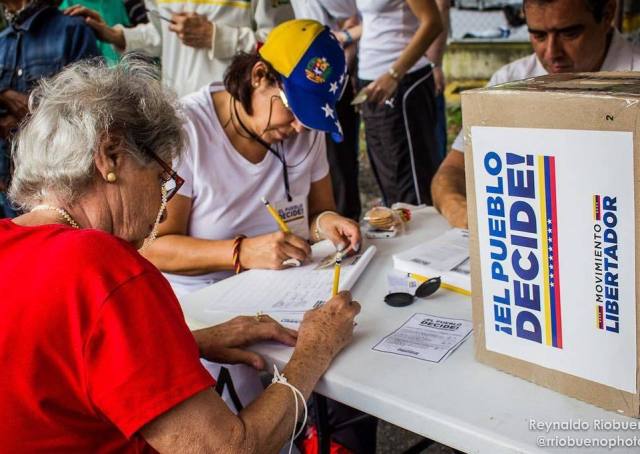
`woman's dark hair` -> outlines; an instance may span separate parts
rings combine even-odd
[[[251,81],[251,73],[256,63],[263,62],[268,70],[265,76],[271,84],[276,84],[279,80],[279,75],[268,62],[261,58],[257,51],[251,53],[239,52],[233,59],[230,65],[225,72],[224,79],[224,84],[225,88],[231,95],[231,96],[239,101],[247,114],[252,115],[251,98],[254,88]]]

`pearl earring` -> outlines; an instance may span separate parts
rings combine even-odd
[[[116,174],[113,172],[109,172],[106,177],[106,180],[110,183],[112,183],[116,182],[117,178]]]

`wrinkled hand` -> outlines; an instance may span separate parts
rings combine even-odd
[[[307,257],[311,255],[311,249],[307,241],[293,234],[286,234],[282,232],[272,233],[244,239],[241,244],[240,253],[240,263],[243,268],[250,269],[256,268],[271,269],[282,269],[288,267],[282,264],[286,259],[294,258],[303,263]]]
[[[72,16],[84,17],[87,24],[94,30],[96,37],[102,41],[115,45],[121,51],[125,49],[126,45],[124,34],[121,29],[109,27],[99,13],[93,10],[79,5],[75,5],[63,10],[64,14]]]
[[[0,138],[5,139],[9,139],[12,134],[12,131],[17,128],[19,123],[17,118],[10,114],[0,116]]]
[[[333,213],[327,213],[320,218],[319,230],[325,238],[329,239],[336,247],[338,251],[348,250],[359,251],[362,239],[359,224],[352,220]]]
[[[394,95],[398,87],[398,83],[390,74],[386,73],[366,86],[367,96],[367,102],[377,103],[382,104]]]
[[[352,300],[351,294],[347,291],[343,291],[316,309],[306,312],[298,332],[298,340],[295,351],[310,354],[314,360],[329,361],[335,357],[352,339],[355,317],[360,311],[361,307],[359,303]]]
[[[245,349],[247,347],[262,341],[276,341],[289,346],[295,346],[297,335],[296,331],[284,327],[267,315],[260,315],[259,319],[255,316],[239,316],[221,324],[192,332],[199,348],[201,357],[214,362],[233,364],[242,363],[253,367],[258,370],[263,370],[265,366],[263,358],[256,353]]]
[[[443,216],[445,217],[452,227],[464,228],[468,228],[467,199],[462,196],[448,197],[440,208]]]
[[[28,95],[11,89],[6,89],[0,95],[0,102],[5,105],[18,122],[22,120],[28,114]]]
[[[214,24],[208,20],[205,16],[200,15],[192,13],[180,13],[172,14],[171,18],[173,23],[169,25],[169,29],[177,34],[179,38],[185,45],[196,48],[202,48],[211,49],[214,30]]]
[[[435,91],[436,95],[438,96],[443,93],[446,86],[446,82],[443,70],[441,66],[437,66],[432,69],[434,79]]]

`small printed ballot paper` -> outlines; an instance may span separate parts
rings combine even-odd
[[[637,261],[640,229],[635,228],[640,195],[634,177],[640,171],[640,76],[636,73],[598,73],[546,76],[465,92],[462,96],[471,257],[474,328],[477,360],[529,380],[618,413],[639,417],[640,406],[638,379],[638,274]]]
[[[373,350],[407,356],[426,361],[439,363],[458,348],[471,332],[472,328],[472,322],[465,320],[453,319],[426,314],[416,313],[398,329],[383,339],[373,347]]]

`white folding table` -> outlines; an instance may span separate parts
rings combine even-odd
[[[640,452],[640,430],[597,430],[597,424],[606,425],[614,421],[627,422],[636,420],[606,411],[478,363],[474,358],[473,340],[471,336],[450,357],[438,364],[371,350],[383,337],[398,328],[415,312],[471,320],[471,298],[442,289],[426,300],[417,299],[412,305],[402,308],[389,307],[383,301],[387,288],[387,274],[392,268],[392,254],[439,235],[448,228],[446,221],[434,209],[428,208],[415,213],[406,234],[392,239],[372,240],[378,248],[378,252],[351,292],[362,305],[353,341],[335,360],[317,385],[316,392],[431,439],[465,452],[474,453],[567,452],[567,448],[540,447],[541,443],[567,443],[594,438],[621,438],[623,443],[633,444],[634,448],[600,449],[578,449],[577,452]],[[213,305],[207,288],[182,298],[181,304],[190,328],[199,328],[224,321],[238,314],[205,311]],[[264,356],[268,363],[283,367],[291,356],[291,348],[270,343],[256,346],[255,350]],[[541,430],[532,428],[532,421],[565,424],[588,423],[589,430]]]

